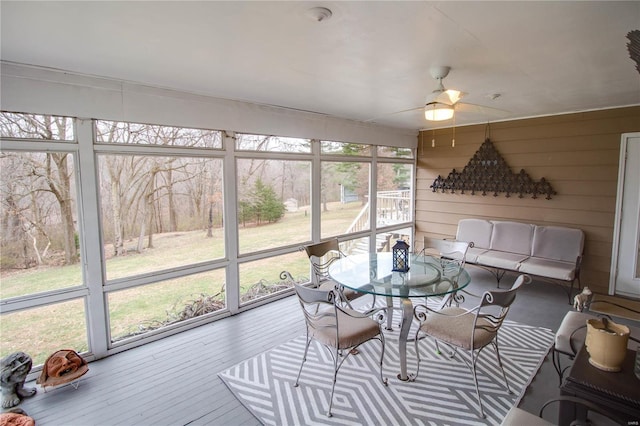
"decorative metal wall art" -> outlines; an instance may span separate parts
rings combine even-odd
[[[539,195],[546,195],[545,199],[551,199],[551,196],[556,194],[551,185],[544,177],[537,181],[533,180],[522,168],[518,174],[513,173],[488,137],[461,172],[453,169],[445,179],[439,175],[430,186],[433,192],[440,191],[454,193],[459,190],[462,195],[469,191],[472,196],[479,192],[484,196],[491,192],[495,198],[500,193],[506,193],[507,199],[513,194],[518,194],[518,198],[523,198],[525,194],[531,194],[533,199],[537,199]]]
[[[636,63],[636,69],[640,74],[640,30],[634,30],[627,33],[627,37],[629,41],[627,44],[627,46],[630,58]]]

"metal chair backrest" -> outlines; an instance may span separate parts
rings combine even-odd
[[[480,305],[476,308],[475,318],[473,324],[473,330],[471,342],[473,347],[475,334],[479,329],[492,335],[497,334],[505,319],[513,302],[515,301],[516,293],[519,287],[532,281],[528,275],[520,275],[509,290],[495,290],[487,291],[483,294]]]
[[[469,243],[465,242],[440,239],[428,237],[424,236],[424,246],[423,250],[424,254],[440,259],[442,266],[454,267],[458,270],[453,272],[452,276],[456,277],[464,268],[466,260],[466,254],[469,247]]]
[[[337,309],[335,303],[337,296],[334,291],[327,291],[303,286],[298,284],[294,284],[295,291],[302,309],[309,332],[330,329],[335,334],[337,343],[338,321]]]
[[[425,254],[432,255],[446,259],[454,260],[460,262],[461,266],[464,266],[467,251],[469,247],[469,243],[465,242],[433,238],[424,236],[424,250]]]
[[[339,249],[339,244],[337,239],[332,239],[327,241],[309,245],[303,247],[308,256],[312,266],[313,272],[312,282],[315,286],[319,286],[320,282],[328,277],[329,266],[336,260],[343,256]]]

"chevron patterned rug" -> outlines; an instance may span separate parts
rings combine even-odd
[[[413,382],[403,382],[397,379],[399,365],[397,332],[385,332],[386,344],[383,373],[390,381],[386,388],[380,381],[378,365],[380,344],[374,341],[361,345],[359,355],[350,355],[338,372],[331,419],[326,414],[331,387],[333,362],[326,349],[313,342],[301,375],[299,388],[294,385],[304,350],[305,336],[300,337],[236,365],[219,375],[236,397],[265,425],[486,425],[498,425],[511,407],[517,404],[547,355],[555,336],[551,330],[505,321],[499,335],[500,352],[512,393],[508,394],[492,348],[484,349],[478,362],[478,378],[486,419],[478,418],[475,390],[470,369],[459,358],[462,353],[451,359],[443,355],[437,355],[433,341],[429,339],[420,342],[421,364],[419,377]],[[415,373],[416,361],[413,343],[409,342],[407,352],[408,370]]]

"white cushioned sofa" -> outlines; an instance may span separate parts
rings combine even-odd
[[[584,244],[584,234],[582,230],[574,228],[553,226],[541,226],[519,222],[476,219],[460,219],[457,229],[456,240],[471,243],[465,259],[467,263],[487,268],[495,274],[498,283],[507,270],[571,283],[570,296],[573,289],[573,283],[580,278],[580,266]]]

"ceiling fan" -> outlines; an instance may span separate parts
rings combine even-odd
[[[447,89],[444,87],[443,80],[449,73],[451,69],[449,66],[435,66],[430,69],[430,73],[433,78],[437,80],[438,85],[427,98],[424,106],[417,107],[392,113],[397,114],[423,109],[425,118],[430,121],[441,121],[451,119],[458,112],[467,112],[494,116],[499,115],[505,115],[509,112],[504,110],[491,107],[462,102],[460,101],[467,93],[453,89]],[[499,97],[499,94],[493,94],[488,97],[493,100]]]
[[[431,76],[438,81],[438,86],[430,95],[424,107],[425,118],[430,121],[441,121],[451,119],[454,115],[456,104],[464,97],[465,93],[454,89],[445,89],[442,80],[449,74],[450,68],[447,66],[431,67]]]

